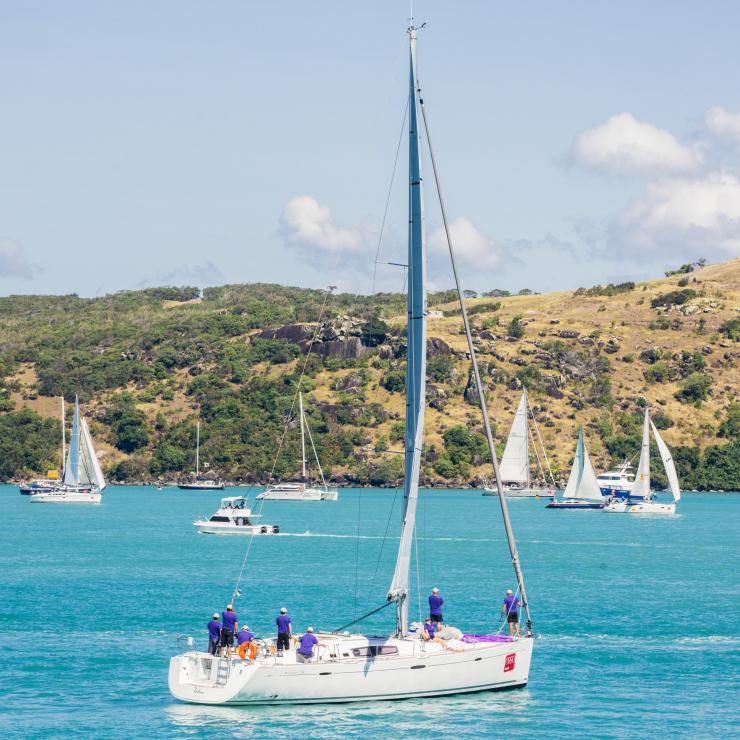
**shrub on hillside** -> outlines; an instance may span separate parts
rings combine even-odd
[[[522,338],[525,333],[524,323],[522,321],[522,317],[517,314],[511,321],[508,326],[507,331],[509,336],[516,338]]]
[[[677,290],[662,294],[651,300],[651,307],[654,308],[676,305],[683,305],[698,295],[695,290],[688,288]]]
[[[707,398],[709,388],[711,387],[711,376],[697,372],[690,375],[683,381],[679,390],[674,394],[676,399],[684,403],[700,403]]]

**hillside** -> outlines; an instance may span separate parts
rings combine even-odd
[[[325,296],[319,291],[258,284],[205,289],[163,287],[87,299],[72,296],[13,296],[0,299],[0,478],[8,480],[58,467],[58,395],[79,396],[108,475],[120,481],[172,480],[192,470],[196,418],[202,421],[202,458],[213,472],[231,480],[264,481],[271,470],[286,418],[289,429],[274,470],[284,477],[297,471],[296,428],[289,415],[300,373],[311,427],[324,466],[338,482],[392,484],[401,473],[401,456],[382,451],[399,449],[403,431],[404,341],[404,297],[332,295],[318,325]],[[740,259],[634,285],[604,286],[559,293],[501,296],[498,291],[468,301],[497,439],[504,440],[523,386],[527,387],[550,462],[559,476],[567,475],[578,425],[584,424],[594,464],[600,469],[639,450],[640,412],[647,402],[674,453],[684,487],[740,489],[740,406],[737,401],[740,324]],[[459,311],[450,292],[430,295],[426,477],[429,483],[461,485],[489,475],[469,371]]]

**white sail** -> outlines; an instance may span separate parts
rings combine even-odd
[[[671,491],[676,502],[680,501],[681,493],[675,465],[672,456],[667,446],[659,434],[657,429],[651,419],[650,423],[667,475]]]
[[[585,445],[582,426],[579,431],[577,447],[570,475],[564,493],[564,499],[579,499],[600,501],[603,499],[598,481]]]
[[[529,484],[529,452],[527,414],[527,399],[526,392],[524,392],[519,403],[500,464],[500,474],[503,481]]]
[[[77,397],[75,397],[75,401],[72,426],[70,437],[66,463],[65,465],[63,481],[65,485],[74,487],[79,485],[80,469],[80,454],[79,456],[80,441],[79,407]]]
[[[634,482],[632,489],[632,496],[650,499],[650,429],[649,425],[650,423],[648,411],[646,409],[644,417],[642,447]]]
[[[81,419],[82,437],[82,447],[86,460],[86,465],[89,469],[89,473],[90,483],[97,487],[102,491],[106,486],[106,482],[95,451],[87,423],[84,417]]]

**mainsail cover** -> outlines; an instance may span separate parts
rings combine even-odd
[[[416,81],[416,40],[413,28],[410,33],[409,130],[409,222],[408,245],[408,341],[406,387],[406,420],[403,522],[395,570],[388,596],[399,604],[397,630],[403,636],[408,633],[408,595],[410,562],[417,504],[424,421],[426,364],[426,269],[420,158],[419,153],[418,110],[419,99]]]
[[[659,434],[657,429],[651,419],[650,423],[662,461],[664,465],[673,497],[676,502],[680,501],[681,493],[675,465],[672,456],[667,446]]]
[[[106,486],[106,482],[95,451],[87,423],[84,417],[81,418],[82,436],[82,445],[84,457],[86,462],[85,467],[89,472],[90,482],[102,491]]]
[[[507,482],[528,483],[529,479],[529,454],[526,392],[523,392],[507,441],[500,465],[500,475],[502,480]]]
[[[650,423],[648,411],[646,409],[644,417],[642,447],[635,478],[632,489],[632,495],[649,499],[650,495]]]
[[[603,499],[598,481],[587,451],[584,441],[583,429],[581,426],[579,433],[577,447],[570,475],[564,493],[564,499],[582,499],[599,501]]]

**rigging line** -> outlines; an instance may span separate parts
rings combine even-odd
[[[537,461],[540,474],[546,486],[547,484],[547,479],[545,471],[540,457],[535,438],[534,433],[531,428],[528,428],[528,433],[531,438],[532,444],[532,448],[534,449],[535,455]]]
[[[437,170],[423,99],[420,94],[419,99],[433,171],[436,188],[457,292],[475,381],[487,440],[497,486],[504,525],[511,558],[527,619],[528,634],[533,636],[533,626],[514,534],[511,525],[507,502],[504,493],[485,395],[481,379],[474,345],[455,257],[448,221]]]
[[[547,467],[553,487],[556,487],[555,481],[547,454],[545,446],[539,431],[539,427],[536,421],[533,411],[530,406],[530,413],[540,446],[541,446],[543,454]]]
[[[401,145],[404,137],[404,132],[408,111],[409,101],[407,96],[404,113],[392,170],[392,174],[390,179],[383,217],[381,223],[374,263],[372,286],[372,295],[375,295],[376,291],[377,266],[387,218],[398,162]]]
[[[354,606],[354,615],[358,614],[357,613],[359,582],[359,569],[360,547],[361,515],[361,508],[362,492],[358,490],[357,499],[357,533],[356,544],[355,579]]]
[[[414,542],[416,566],[417,596],[419,621],[423,622],[422,616],[421,603],[420,575],[419,568],[418,541],[416,527],[414,527]]]

